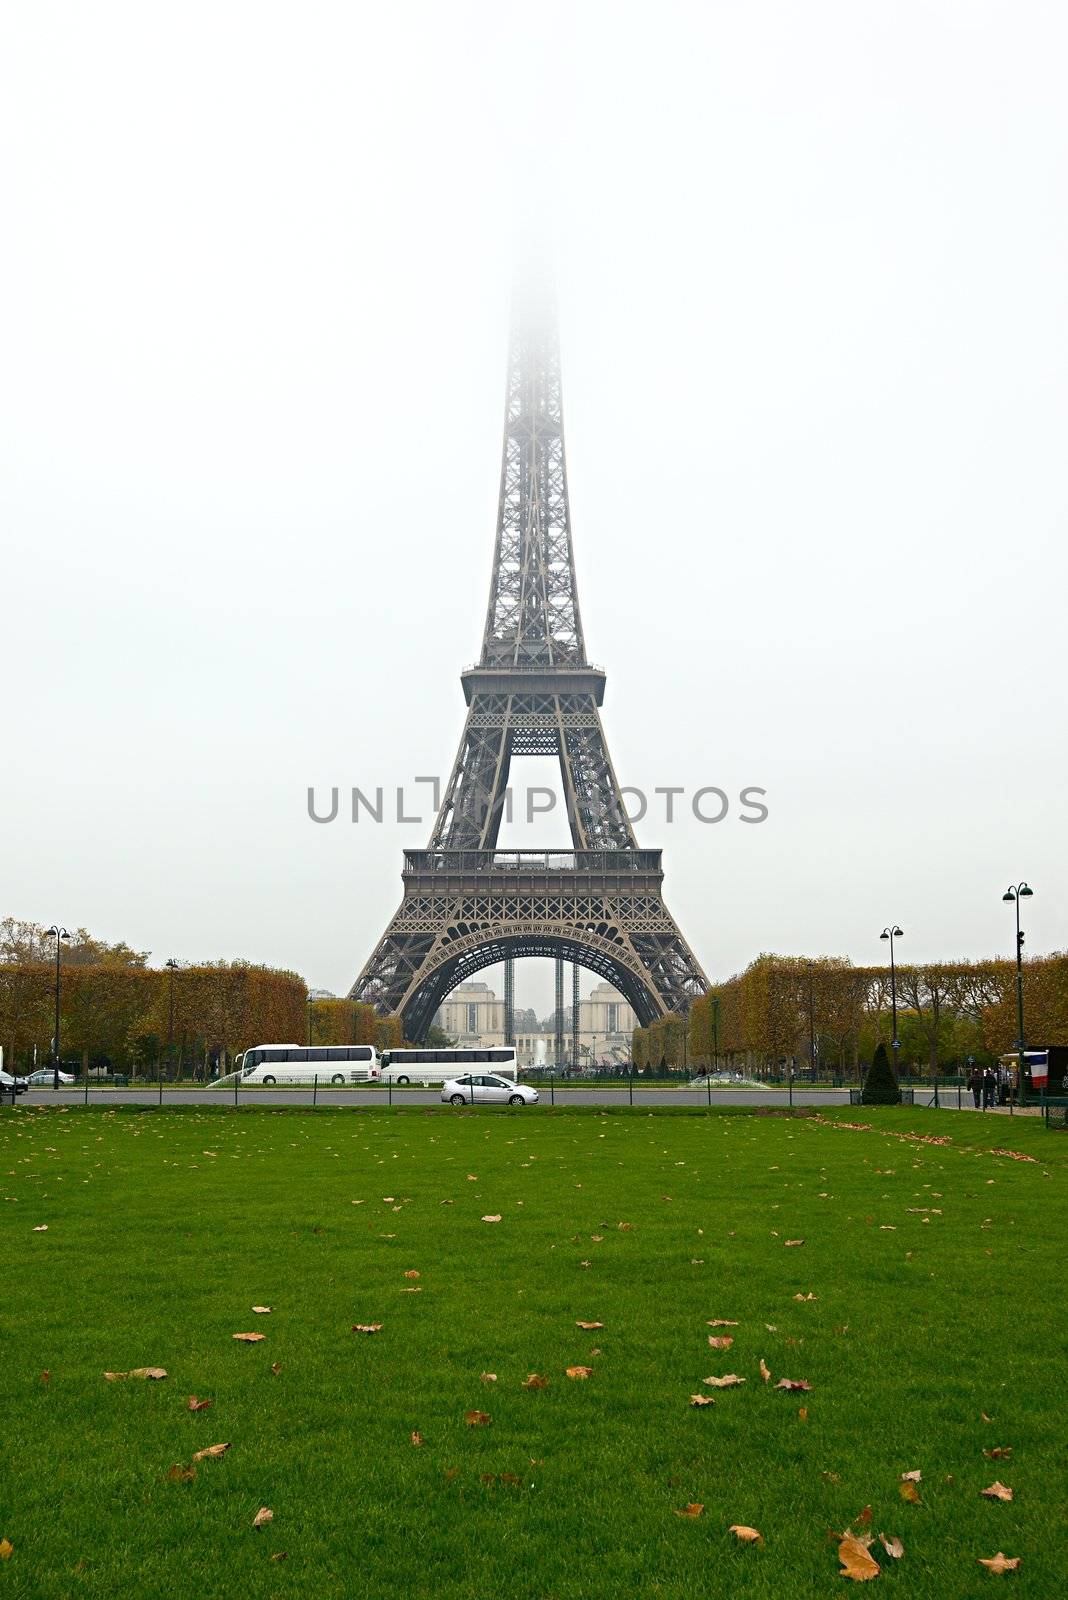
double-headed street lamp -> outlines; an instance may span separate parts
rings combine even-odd
[[[175,958],[169,958],[164,965],[169,974],[168,1017],[168,1065],[173,1079],[174,1076],[173,1048],[174,1030],[174,974],[179,968],[180,964]]]
[[[880,936],[881,940],[888,940],[890,945],[892,1020],[892,1045],[895,1076],[900,1077],[898,1067],[900,1043],[898,1035],[896,989],[896,968],[894,948],[894,940],[903,936],[903,931],[896,923],[884,928]]]
[[[1022,958],[1024,935],[1020,927],[1020,898],[1032,897],[1033,891],[1025,881],[1009,887],[1003,896],[1003,901],[1015,903],[1016,928],[1016,967],[1017,1023],[1018,1091],[1018,1104],[1022,1107],[1025,1102],[1025,1048]]]
[[[55,1016],[53,1046],[53,1069],[54,1073],[53,1090],[58,1091],[60,1084],[61,1015],[60,1010],[61,984],[60,950],[62,941],[70,941],[69,931],[55,923],[46,932],[46,936],[54,937],[56,941],[55,956]]]

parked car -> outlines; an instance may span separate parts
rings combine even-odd
[[[442,1101],[457,1106],[484,1103],[509,1104],[515,1106],[538,1103],[538,1091],[532,1087],[501,1076],[486,1074],[468,1074],[460,1077],[449,1079],[443,1084],[440,1097]]]
[[[30,1074],[26,1081],[31,1087],[52,1087],[54,1082],[54,1074],[53,1069],[39,1069]],[[75,1082],[74,1075],[60,1070],[59,1075],[59,1085],[69,1085]]]
[[[10,1095],[13,1086],[16,1094],[25,1093],[28,1086],[26,1078],[15,1078],[10,1074],[0,1068],[0,1095],[6,1094]]]

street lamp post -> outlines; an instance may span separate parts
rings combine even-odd
[[[174,975],[179,967],[179,962],[173,958],[169,958],[164,965],[169,974],[168,985],[169,989],[168,1002],[168,1065],[173,1079],[174,1073],[173,1050],[174,1028]]]
[[[1024,935],[1020,927],[1020,898],[1032,897],[1033,891],[1025,881],[1015,886],[1010,886],[1003,896],[1003,901],[1015,903],[1016,930],[1016,972],[1017,1028],[1018,1088],[1018,1104],[1022,1107],[1025,1103],[1026,1094],[1025,1075],[1025,1044],[1022,958]]]
[[[312,1044],[313,1010],[314,1002],[313,996],[309,993],[306,1000],[306,1042],[309,1049]]]
[[[46,932],[46,936],[52,936],[56,939],[55,958],[55,1011],[53,1049],[53,1069],[54,1073],[53,1086],[54,1091],[58,1091],[60,1085],[61,1013],[60,1005],[61,999],[61,977],[60,956],[61,942],[70,940],[69,931],[55,923]]]
[[[713,1068],[718,1074],[718,1030],[720,1001],[718,996],[711,996],[713,1043]]]
[[[900,1042],[898,1036],[896,989],[896,969],[894,943],[895,938],[903,937],[903,931],[896,923],[885,928],[880,935],[881,940],[888,940],[890,945],[892,1017],[892,1045],[895,1076],[900,1080],[899,1065],[899,1056]]]
[[[809,1032],[810,1080],[813,1084],[816,1079],[816,1051],[814,1021],[814,994],[813,989],[814,961],[810,958],[806,963],[808,974],[808,1010]]]

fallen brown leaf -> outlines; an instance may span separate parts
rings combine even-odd
[[[994,1460],[1006,1458],[1012,1455],[1012,1447],[994,1447],[994,1448],[982,1451],[985,1458]]]
[[[784,1247],[794,1247],[803,1245],[805,1243],[805,1239],[789,1239],[784,1242]]]
[[[146,1367],[130,1370],[127,1376],[131,1377],[158,1381],[166,1378],[167,1374],[166,1370],[160,1367]]]
[[[795,1293],[793,1300],[800,1302],[807,1302],[816,1301],[819,1297],[811,1291],[807,1293]]]
[[[712,1387],[719,1388],[729,1388],[743,1383],[747,1380],[740,1376],[732,1373],[719,1377],[711,1376],[701,1380]]]
[[[273,1562],[277,1562],[285,1560],[287,1557],[287,1551],[277,1551],[279,1552],[272,1553],[269,1559]]]
[[[1001,1575],[1010,1571],[1016,1571],[1021,1563],[1021,1558],[1007,1558],[1002,1552],[998,1551],[994,1558],[977,1558],[978,1562],[993,1573]]]
[[[490,1415],[480,1410],[473,1409],[465,1412],[464,1417],[465,1424],[469,1426],[485,1426],[490,1424],[492,1419]]]
[[[572,1379],[588,1379],[592,1374],[594,1370],[590,1367],[578,1365],[566,1368],[566,1375]]]
[[[901,1497],[905,1502],[915,1504],[922,1504],[921,1498],[914,1482],[910,1480],[906,1480],[899,1484],[899,1492]]]
[[[701,1394],[692,1394],[690,1397],[690,1403],[693,1408],[715,1405],[715,1401],[714,1397]]]
[[[280,1363],[274,1362],[271,1367],[270,1370],[272,1374],[278,1376],[282,1370]]]
[[[781,1389],[789,1391],[811,1391],[813,1385],[807,1380],[791,1380],[783,1378],[775,1385],[776,1389]]]
[[[421,1277],[421,1272],[417,1269],[409,1269],[405,1271],[404,1276],[407,1279],[417,1279]]]
[[[872,1520],[872,1508],[870,1504],[865,1506],[853,1521],[858,1526],[864,1527],[869,1525]]]
[[[374,1323],[370,1324],[358,1324],[352,1325],[351,1331],[369,1335],[377,1333],[383,1325],[380,1323]]]
[[[257,1529],[267,1523],[273,1520],[273,1510],[267,1507],[261,1507],[257,1512],[254,1518],[252,1526]]]
[[[801,1406],[798,1411],[798,1418],[802,1421],[807,1421],[809,1413],[807,1407]]]
[[[48,1224],[42,1224],[34,1227],[31,1231],[48,1231]]]
[[[482,1382],[488,1383],[497,1382],[497,1376],[495,1373],[483,1372],[480,1376]]]
[[[716,1349],[728,1349],[732,1346],[734,1341],[732,1336],[718,1336],[709,1334],[707,1337],[709,1346]]]
[[[549,1378],[532,1372],[522,1383],[522,1388],[534,1390],[539,1390],[547,1388],[550,1382]]]
[[[199,1399],[194,1395],[190,1395],[187,1404],[187,1409],[191,1412],[195,1413],[209,1408],[212,1404],[212,1399],[208,1398]]]
[[[591,1331],[603,1329],[604,1325],[601,1321],[588,1321],[578,1320],[575,1325],[579,1328],[585,1331]]]
[[[14,1547],[10,1540],[6,1538],[0,1539],[0,1559],[5,1560],[9,1560],[13,1553]]]
[[[704,1511],[704,1507],[703,1503],[688,1503],[685,1507],[676,1509],[674,1513],[678,1516],[688,1518],[695,1518],[701,1515]]]
[[[867,1581],[879,1576],[881,1569],[870,1553],[866,1543],[856,1538],[851,1532],[847,1531],[843,1536],[838,1546],[838,1558],[842,1565],[842,1570],[839,1575],[857,1581]]]
[[[727,1319],[709,1319],[707,1325],[711,1327],[730,1327],[740,1325],[738,1321]]]
[[[169,1470],[167,1475],[169,1480],[173,1482],[189,1482],[196,1479],[196,1471],[193,1466],[186,1466],[181,1463],[175,1463]]]
[[[231,1449],[231,1442],[213,1444],[193,1454],[192,1461],[195,1462],[206,1459],[217,1459]]]
[[[1013,1500],[1013,1490],[996,1480],[992,1485],[980,1491],[983,1496],[1005,1502]]]
[[[888,1536],[880,1531],[879,1538],[887,1554],[894,1559],[900,1559],[904,1553],[904,1546],[900,1539],[894,1536]]]
[[[496,1223],[502,1220],[502,1214],[489,1214],[482,1216],[481,1220],[485,1223]]]
[[[41,1372],[40,1377],[40,1381],[47,1384],[50,1380],[52,1375],[50,1370],[46,1369]]]
[[[766,1383],[771,1379],[771,1372],[763,1358],[760,1358],[759,1369],[762,1380]]]
[[[633,1226],[631,1223],[622,1221],[618,1223],[618,1229],[621,1231],[631,1231]]]
[[[424,1438],[418,1430],[413,1430],[410,1435],[412,1445],[417,1447],[422,1446],[425,1442]]]
[[[259,1305],[255,1305],[251,1308],[254,1314],[270,1314],[272,1310],[271,1306]]]
[[[232,1335],[232,1338],[237,1341],[250,1343],[261,1342],[267,1337],[263,1334],[258,1332],[240,1332]]]
[[[728,1530],[742,1543],[764,1543],[763,1536],[757,1529],[744,1525],[731,1525]]]
[[[914,1469],[914,1470],[901,1473],[900,1478],[902,1482],[920,1482],[922,1478],[922,1473],[921,1469]]]
[[[109,1381],[116,1381],[124,1379],[129,1375],[125,1372],[117,1372],[107,1371],[103,1373],[104,1378]]]

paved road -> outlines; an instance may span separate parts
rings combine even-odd
[[[556,1106],[628,1106],[628,1090],[594,1085],[555,1090]],[[708,1091],[664,1087],[635,1087],[633,1099],[634,1106],[708,1106]],[[312,1106],[312,1093],[309,1089],[244,1088],[238,1091],[239,1106]],[[712,1091],[712,1106],[786,1106],[790,1101],[786,1090],[721,1089]],[[233,1087],[164,1088],[163,1105],[234,1105]],[[316,1104],[323,1106],[372,1107],[390,1103],[385,1089],[324,1089],[317,1091]],[[160,1105],[159,1089],[89,1087],[89,1105]],[[19,1105],[85,1104],[83,1088],[58,1090],[34,1089],[19,1097]],[[849,1106],[848,1090],[794,1089],[794,1106]],[[428,1106],[441,1105],[439,1089],[393,1089],[393,1105]],[[956,1090],[942,1095],[942,1104],[956,1110]],[[548,1086],[540,1086],[540,1106],[550,1105],[552,1098]],[[916,1105],[927,1105],[930,1099],[929,1091],[917,1091]]]

